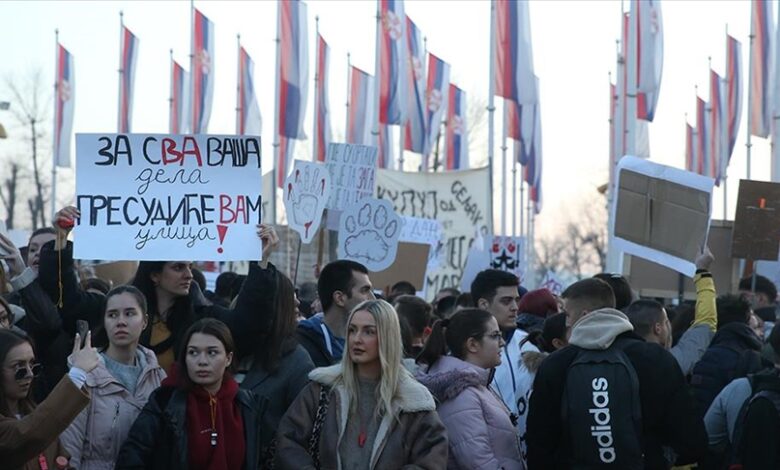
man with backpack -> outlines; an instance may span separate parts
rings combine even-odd
[[[614,309],[615,299],[609,285],[598,279],[585,279],[570,286],[562,295],[568,323],[571,327],[570,345],[553,353],[545,359],[536,375],[528,420],[528,464],[530,469],[597,468],[634,469],[668,468],[673,464],[665,459],[663,447],[670,446],[677,454],[679,464],[694,462],[706,453],[706,436],[702,422],[696,413],[683,376],[677,363],[671,354],[658,344],[648,343],[634,333],[632,325],[623,313]]]

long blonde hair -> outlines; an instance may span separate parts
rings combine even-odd
[[[350,313],[347,323],[348,326],[357,311],[366,311],[371,315],[376,323],[378,343],[378,353],[381,366],[381,375],[378,389],[377,412],[381,415],[392,413],[392,399],[398,395],[401,377],[410,373],[402,366],[403,350],[400,326],[397,314],[391,304],[383,300],[368,300],[357,305]],[[345,387],[350,404],[350,410],[356,413],[358,406],[359,387],[358,380],[357,366],[350,358],[348,349],[342,355],[342,374],[341,381]]]

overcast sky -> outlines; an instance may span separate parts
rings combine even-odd
[[[140,39],[136,77],[133,132],[168,132],[169,49],[174,49],[174,57],[189,69],[190,5],[188,1],[122,2],[0,2],[2,58],[0,62],[0,76],[25,75],[30,69],[41,68],[47,83],[53,83],[55,63],[54,29],[59,27],[61,43],[75,55],[76,75],[75,132],[112,132],[116,130],[119,47],[119,11],[123,9],[125,23]],[[608,154],[608,73],[615,70],[615,41],[619,37],[621,1],[532,1],[530,7],[535,67],[540,80],[544,141],[544,209],[537,223],[541,234],[555,229],[566,220],[561,216],[606,181]],[[695,84],[702,97],[708,98],[708,55],[719,74],[725,71],[725,28],[743,43],[743,82],[747,88],[749,1],[678,1],[662,3],[665,50],[663,80],[655,122],[649,126],[652,160],[684,168],[684,113],[694,122]],[[276,6],[274,1],[195,1],[195,5],[216,24],[215,91],[209,133],[235,133],[236,33],[255,62],[255,77],[263,120],[264,168],[270,168],[273,124]],[[486,0],[453,2],[406,0],[406,11],[427,38],[427,49],[452,65],[451,80],[472,96],[487,101],[488,88],[490,3]],[[347,64],[345,55],[350,51],[353,64],[374,73],[376,1],[318,1],[309,3],[310,78],[313,82],[315,15],[319,15],[319,30],[331,47],[330,104],[334,136],[344,136]],[[745,134],[746,108],[729,172],[730,217],[733,217],[737,180],[745,177]],[[769,176],[769,144],[754,137],[752,178],[766,180]],[[0,161],[19,149],[11,138],[0,142]],[[722,192],[715,191],[714,218],[722,218]],[[296,157],[311,156],[311,141],[298,144]],[[12,134],[20,132],[8,123],[11,116],[3,112],[0,118]],[[309,94],[308,126],[311,130],[313,87]],[[69,170],[63,171],[65,181],[73,180]],[[484,151],[471,159],[484,162]],[[0,101],[9,98],[0,86]],[[59,202],[66,202],[69,195],[61,193]]]

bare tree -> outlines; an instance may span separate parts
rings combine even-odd
[[[48,88],[44,82],[42,73],[40,69],[35,69],[25,78],[21,80],[9,75],[5,79],[5,84],[11,95],[13,101],[12,112],[18,122],[29,131],[28,138],[31,149],[32,171],[35,187],[35,195],[27,200],[31,216],[33,230],[46,225],[45,214],[44,185],[41,178],[40,165],[40,142],[45,137],[45,133],[41,128],[41,124],[48,121],[50,96],[47,92]]]
[[[19,176],[20,165],[16,162],[11,162],[9,165],[9,169],[8,176],[3,179],[0,188],[0,198],[6,210],[6,225],[9,230],[14,228],[15,209]]]

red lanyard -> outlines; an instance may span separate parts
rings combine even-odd
[[[38,460],[40,468],[40,470],[49,470],[49,469],[46,457],[45,458],[44,454],[39,454]]]

